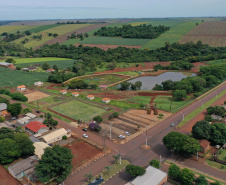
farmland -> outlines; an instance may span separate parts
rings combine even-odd
[[[225,47],[226,45],[226,22],[224,21],[208,21],[210,22],[205,22],[199,25],[189,32],[188,34],[184,35],[180,41],[182,43],[190,42],[191,41],[196,42],[200,40],[205,44],[207,44],[214,47]]]
[[[29,28],[38,27],[36,25],[32,26],[16,25],[18,26],[0,26],[0,34],[2,34],[4,32],[10,33],[14,33],[18,31],[23,31],[31,29]]]
[[[29,31],[33,33],[34,31],[34,33],[41,32],[45,30],[50,29],[61,25],[59,24],[52,24],[50,25],[45,25],[34,27],[36,28],[29,29]]]
[[[41,81],[45,82],[47,79],[49,75],[50,74],[44,73],[35,73],[25,72],[17,70],[11,71],[10,69],[6,68],[0,68],[0,87],[14,87],[18,85],[30,85],[37,81]]]

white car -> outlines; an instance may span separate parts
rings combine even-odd
[[[218,149],[222,146],[219,145],[216,145],[215,148]]]
[[[128,136],[130,136],[132,134],[126,131],[125,132],[124,134]]]
[[[124,139],[125,137],[126,136],[120,135],[117,137]]]
[[[83,134],[84,139],[85,138],[88,138],[88,135],[87,134]]]
[[[17,118],[16,117],[12,117],[12,120],[16,120]]]

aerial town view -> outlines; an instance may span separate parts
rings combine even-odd
[[[108,2],[101,0],[74,1],[70,0],[61,1],[57,0],[21,1],[9,0],[1,4],[0,35],[0,185],[167,185],[226,185],[226,17],[225,13],[226,1],[220,0],[186,0],[182,1],[176,0],[155,1],[151,0],[130,0]]]

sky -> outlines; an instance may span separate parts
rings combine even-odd
[[[0,0],[0,20],[26,20],[49,19],[76,19],[99,18],[144,18],[167,17],[195,17],[218,16],[225,16],[226,0],[110,0],[42,0],[8,0],[6,1]]]

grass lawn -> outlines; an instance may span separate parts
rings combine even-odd
[[[154,99],[154,103],[157,103],[157,108],[161,110],[167,111],[167,112],[171,112],[172,111],[172,112],[182,106],[188,103],[190,101],[172,101],[172,107],[171,111],[170,110],[171,101],[171,97],[169,96],[156,96],[158,97]]]
[[[134,97],[133,97],[125,99],[125,101],[137,103],[141,104],[142,103],[146,105],[147,103],[148,105],[152,97],[150,96],[136,96]]]
[[[86,83],[91,84],[95,84],[99,86],[100,85],[109,85],[117,82],[123,80],[123,78],[119,76],[111,75],[106,75],[102,76],[95,76],[82,78]]]
[[[226,171],[226,165],[221,164],[214,161],[208,160],[206,160],[206,161],[208,165],[218,169]],[[226,184],[226,183],[225,182],[225,184]]]
[[[226,149],[222,149],[218,150],[218,158],[221,160],[226,161]]]
[[[184,121],[183,121],[177,126],[180,127],[181,127],[189,121],[200,113],[207,108],[212,104],[223,96],[226,92],[226,90],[223,91],[216,96],[218,97],[215,97],[210,100],[203,105],[203,107],[201,107],[201,106],[186,116],[185,117]]]
[[[129,71],[126,71],[122,72],[115,72],[118,74],[128,75],[133,77],[134,76],[138,76],[139,74],[139,72]]]
[[[25,25],[9,25],[5,26],[0,26],[0,36],[3,32],[12,33],[16,33],[17,31],[30,30],[28,29],[32,27],[33,26]]]
[[[104,113],[105,111],[105,110],[85,103],[78,101],[74,100],[52,107],[52,111],[53,110],[67,116],[77,120],[80,119],[84,120],[85,119],[89,120],[91,116],[94,117],[94,113],[96,117],[97,116]]]
[[[72,60],[70,59],[65,58],[49,57],[43,57],[41,58],[19,58],[13,59],[17,62],[14,64],[22,64],[26,63],[30,64],[31,63],[46,62],[51,61],[56,61],[61,60],[59,61],[66,60]]]
[[[46,73],[40,72],[41,73],[32,72],[28,72],[16,70],[11,71],[10,69],[6,68],[0,67],[0,87],[14,87],[20,85],[33,85],[34,82],[39,81],[45,82],[47,79],[49,75],[49,74],[45,72]]]

